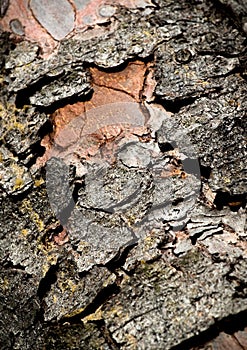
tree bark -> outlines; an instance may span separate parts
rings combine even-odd
[[[81,1],[2,1],[0,5],[0,55],[1,59],[0,130],[0,236],[0,306],[1,310],[0,335],[1,349],[195,349],[247,349],[247,272],[246,187],[246,66],[247,7],[243,1],[208,0],[190,1],[157,0]]]

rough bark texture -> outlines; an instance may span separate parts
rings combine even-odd
[[[1,31],[0,36],[1,77],[0,116],[0,311],[0,349],[174,349],[247,349],[247,296],[246,151],[247,66],[246,58],[247,8],[245,1],[211,0],[137,0],[105,1],[101,0],[37,1],[18,0],[18,7],[15,1],[0,0]]]

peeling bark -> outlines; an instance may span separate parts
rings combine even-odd
[[[246,174],[246,4],[242,1],[215,0],[189,1],[138,0],[128,1],[81,0],[45,1],[4,1],[0,2],[0,202],[0,308],[2,316],[0,324],[1,349],[183,349],[246,349],[247,278]]]

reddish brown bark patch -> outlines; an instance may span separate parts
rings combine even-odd
[[[36,0],[31,1],[27,0],[9,0],[9,6],[3,6],[0,10],[2,18],[0,22],[1,28],[6,31],[12,32],[13,37],[17,40],[24,38],[29,41],[37,43],[41,50],[44,57],[49,56],[59,44],[59,41],[69,36],[82,32],[86,39],[87,34],[86,31],[95,27],[94,36],[100,36],[102,31],[98,30],[96,24],[109,23],[114,22],[114,15],[119,5],[131,8],[140,7],[153,6],[150,0],[89,0],[63,0],[62,2],[58,0],[44,0],[40,1]]]
[[[60,132],[60,130],[64,128],[69,122],[75,118],[84,114],[85,110],[85,103],[83,102],[78,102],[72,105],[69,104],[64,107],[61,108],[54,112],[51,117],[54,127],[55,130],[54,137]]]
[[[98,86],[102,86],[127,93],[131,96],[138,102],[140,101],[140,95],[143,88],[146,70],[148,69],[144,62],[138,61],[128,63],[126,68],[121,71],[112,73],[108,73],[102,70],[96,68],[92,68],[91,71],[92,75],[93,83]]]
[[[106,22],[108,19],[100,15],[100,8],[103,7],[106,2],[105,0],[96,0],[86,1],[78,0],[74,2],[77,9],[76,14],[76,19],[75,24],[77,29],[80,30],[84,30],[89,26],[91,26],[97,24]],[[114,2],[117,3],[117,1]],[[85,5],[82,4],[84,3]]]
[[[143,90],[147,68],[148,68],[146,64],[140,61],[134,61],[136,62],[131,62],[122,70],[118,72],[106,72],[97,68],[91,68],[94,92],[90,100],[85,102],[78,102],[72,105],[68,105],[55,111],[51,116],[51,119],[54,126],[54,132],[43,139],[41,144],[46,148],[46,152],[44,156],[38,160],[37,165],[41,166],[45,164],[49,157],[48,154],[54,140],[64,128],[67,125],[75,118],[79,116],[85,117],[85,123],[88,129],[90,129],[90,123],[92,123],[92,129],[97,121],[92,119],[86,120],[86,116],[85,112],[95,108],[113,103],[126,102],[140,102]],[[113,130],[104,130],[104,134],[112,134]],[[111,124],[116,122],[113,117]]]
[[[18,20],[23,28],[24,31],[25,39],[32,42],[36,42],[42,49],[44,53],[51,52],[53,51],[57,44],[50,34],[39,24],[33,15],[28,5],[28,0],[20,0],[16,1],[10,1],[8,9],[5,15],[1,20],[0,24],[3,30],[7,31],[12,32],[11,25],[13,22],[13,20]],[[17,33],[13,33],[14,36]]]

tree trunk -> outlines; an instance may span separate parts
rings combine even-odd
[[[210,0],[148,0],[90,1],[0,0],[0,54],[1,58],[0,131],[0,235],[0,305],[1,309],[0,336],[1,349],[235,349],[247,349],[247,286],[246,174],[246,104],[246,57],[247,9],[244,1]]]

